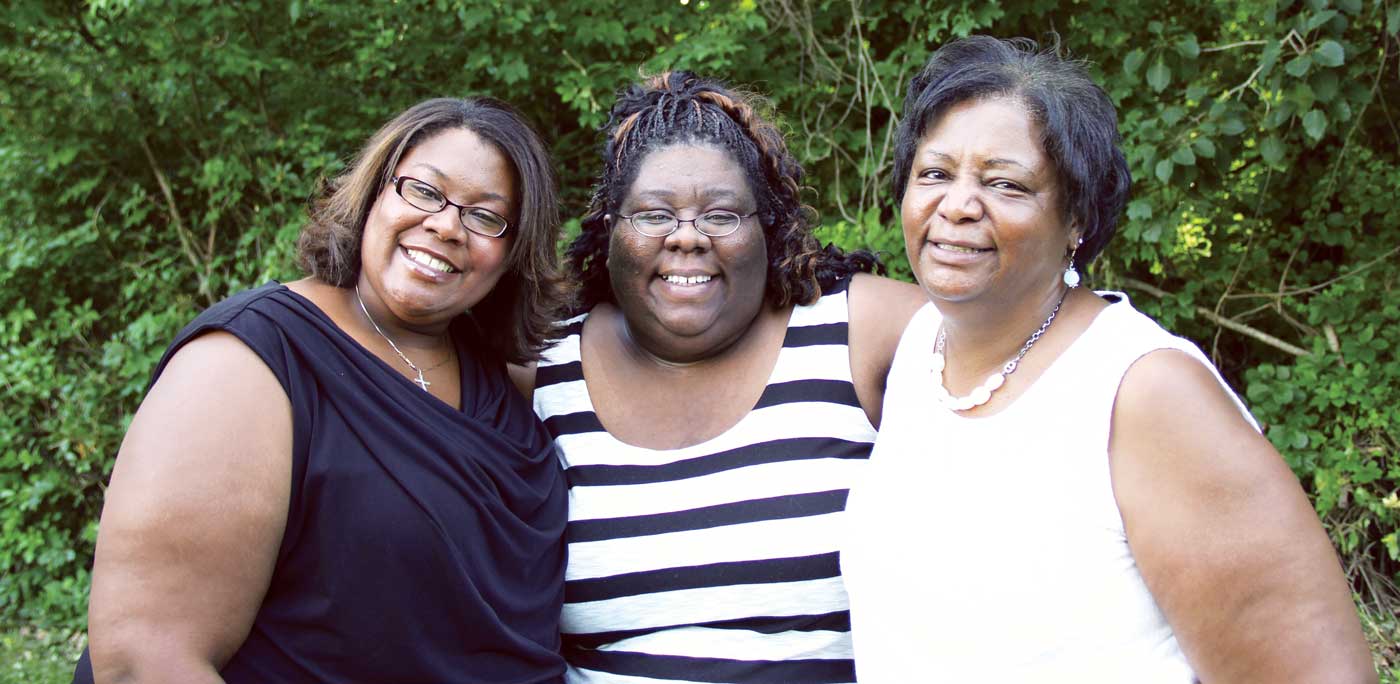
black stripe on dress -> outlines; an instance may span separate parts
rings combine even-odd
[[[552,437],[557,438],[562,435],[592,432],[605,432],[604,428],[594,412],[590,411],[583,411],[574,413],[554,415],[544,421],[544,425]]]
[[[597,578],[565,581],[565,603],[579,603],[688,589],[796,582],[831,578],[840,576],[838,553],[834,552],[802,557],[736,561],[695,566],[644,571]]]
[[[629,676],[707,682],[745,684],[770,684],[794,682],[817,684],[836,684],[855,681],[854,662],[848,659],[817,659],[774,661],[745,661],[710,658],[654,655],[641,653],[599,650],[572,651],[567,658],[576,667]]]
[[[649,634],[679,628],[700,627],[704,628],[740,630],[768,634],[817,631],[850,632],[850,613],[844,610],[820,615],[773,616],[759,616],[708,622],[658,626],[645,628],[581,634],[562,633],[563,646],[568,649],[589,649]]]
[[[852,383],[844,380],[814,379],[805,379],[767,385],[755,406],[754,410],[787,403],[817,402],[837,404],[862,408]]]
[[[832,437],[801,437],[753,443],[720,452],[700,454],[695,457],[658,465],[577,465],[568,469],[567,475],[570,486],[607,486],[654,483],[683,480],[752,466],[793,461],[835,458],[844,459],[867,459],[871,448],[870,442],[855,442]],[[596,416],[590,413],[591,418],[596,422]]]
[[[580,360],[553,365],[542,365],[537,367],[536,372],[535,385],[536,391],[544,387],[565,382],[576,381],[584,379]]]
[[[791,327],[787,330],[782,347],[788,348],[823,345],[833,345],[844,346],[848,344],[848,324],[844,322]]]
[[[827,491],[788,495],[650,515],[573,521],[567,526],[566,539],[569,544],[575,543],[645,536],[764,521],[800,518],[844,511],[847,495],[847,489]]]

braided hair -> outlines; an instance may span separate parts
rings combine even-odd
[[[876,256],[864,250],[846,253],[832,244],[822,248],[812,233],[815,212],[801,202],[803,169],[787,148],[781,132],[759,112],[761,99],[685,71],[663,73],[621,90],[611,110],[602,150],[603,167],[582,223],[582,231],[565,252],[574,279],[580,288],[579,297],[583,311],[614,299],[606,267],[610,235],[607,214],[615,214],[648,152],[675,144],[713,145],[730,153],[743,169],[758,202],[758,215],[764,234],[768,257],[766,299],[777,308],[816,302],[822,292],[855,273],[883,269]]]

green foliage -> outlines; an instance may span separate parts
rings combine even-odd
[[[0,684],[67,684],[73,680],[74,665],[81,650],[82,638],[80,634],[65,638],[57,634],[22,628],[12,630],[0,628]]]
[[[0,418],[0,619],[81,627],[103,482],[156,359],[176,330],[208,303],[269,278],[296,278],[291,250],[308,195],[387,117],[424,97],[489,92],[522,107],[552,142],[569,217],[580,214],[596,169],[597,132],[616,89],[645,73],[678,66],[717,75],[768,94],[809,174],[809,202],[821,215],[823,239],[882,251],[896,276],[909,277],[891,191],[892,132],[907,80],[939,42],[976,32],[1041,37],[1053,26],[1118,103],[1125,147],[1137,186],[1119,237],[1091,272],[1091,284],[1129,290],[1139,306],[1212,352],[1312,496],[1362,597],[1384,615],[1400,568],[1400,441],[1397,282],[1400,84],[1396,84],[1400,8],[1379,0],[1154,4],[1082,0],[1066,13],[1051,2],[754,0],[638,3],[615,0],[480,2],[425,0],[362,4],[253,0],[241,3],[15,0],[0,34],[0,238],[10,248],[0,260],[0,375],[7,406]]]

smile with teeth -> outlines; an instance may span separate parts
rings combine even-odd
[[[662,275],[662,279],[671,284],[678,285],[696,285],[708,282],[713,278],[709,275],[684,276],[678,275]]]
[[[425,252],[409,248],[404,248],[404,252],[408,258],[416,263],[436,271],[443,273],[454,273],[458,270],[450,264]]]
[[[974,254],[991,251],[991,248],[975,248],[938,242],[933,243],[940,249],[957,253],[970,254]]]

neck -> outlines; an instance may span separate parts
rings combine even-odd
[[[748,326],[732,337],[692,349],[658,340],[639,334],[629,325],[625,316],[620,308],[616,310],[616,334],[629,355],[640,365],[654,368],[663,372],[683,373],[705,368],[722,363],[744,348],[747,340],[755,337],[752,333],[767,310],[762,308]]]
[[[939,303],[939,309],[944,317],[943,326],[947,336],[947,355],[957,367],[974,377],[980,377],[1000,367],[1016,355],[1027,340],[1045,321],[1062,299],[1068,300],[1068,290],[1057,281],[1052,288],[1048,288],[1036,296],[1025,297],[1006,306],[989,306],[984,303]]]
[[[401,323],[369,289],[353,286],[349,292],[351,311],[359,316],[370,333],[390,339],[401,351],[411,354],[418,352],[428,354],[439,353],[448,341],[447,333],[450,322],[428,327],[413,326]]]

